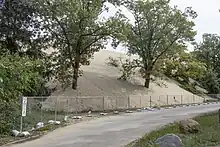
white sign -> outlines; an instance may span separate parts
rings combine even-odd
[[[22,97],[22,117],[26,116],[26,112],[27,102],[27,97]]]

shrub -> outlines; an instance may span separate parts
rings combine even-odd
[[[18,117],[20,113],[19,107],[20,103],[20,96],[30,94],[37,95],[42,87],[42,85],[43,81],[41,76],[38,71],[41,65],[41,62],[36,60],[32,60],[28,58],[24,57],[6,55],[0,57],[0,117],[1,119],[0,124],[0,128],[1,134],[5,134],[9,133],[12,128],[14,123],[19,117]]]

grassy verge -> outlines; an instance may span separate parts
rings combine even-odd
[[[127,147],[152,147],[154,141],[158,138],[166,134],[173,133],[177,135],[181,138],[183,143],[183,147],[206,147],[220,145],[220,125],[218,122],[218,114],[219,113],[215,112],[216,113],[206,114],[195,118],[193,119],[200,123],[201,127],[201,131],[197,134],[189,134],[185,135],[180,133],[178,124],[177,123],[171,124],[160,129],[161,130],[150,132],[152,133],[147,134],[142,138],[127,145]]]

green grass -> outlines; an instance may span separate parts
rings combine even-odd
[[[183,147],[206,147],[220,145],[220,123],[218,123],[218,113],[213,113],[209,114],[206,114],[195,118],[193,119],[200,123],[201,127],[201,131],[197,134],[182,134],[180,133],[178,123],[171,124],[160,129],[161,130],[150,132],[152,133],[147,134],[142,138],[127,145],[127,147],[152,147],[156,139],[166,134],[173,133],[177,135],[181,138],[183,143]]]

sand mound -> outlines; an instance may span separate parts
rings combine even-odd
[[[61,104],[63,109],[66,105],[70,106],[72,110],[76,107],[81,110],[90,108],[97,109],[112,109],[116,107],[120,108],[131,107],[141,107],[150,105],[150,100],[152,101],[151,105],[154,104],[165,105],[163,104],[184,103],[202,102],[204,100],[197,96],[193,96],[193,94],[179,87],[174,81],[170,80],[159,80],[159,77],[155,82],[151,82],[149,91],[143,87],[144,81],[141,77],[137,75],[132,77],[129,81],[122,81],[117,79],[121,74],[118,68],[107,65],[108,59],[110,57],[117,58],[119,57],[124,58],[128,58],[125,54],[106,50],[102,50],[94,55],[94,59],[91,60],[91,64],[88,66],[83,66],[82,68],[84,73],[82,77],[79,78],[79,86],[77,91],[69,88],[64,92],[60,90],[56,91],[51,98],[50,97],[47,101],[48,108],[53,100],[58,97],[58,102],[64,104]],[[78,97],[78,101],[72,100]],[[70,100],[67,103],[67,99],[71,99],[71,103]],[[111,103],[111,106],[108,104]],[[78,106],[76,106],[77,102]],[[93,105],[97,105],[96,107]]]

